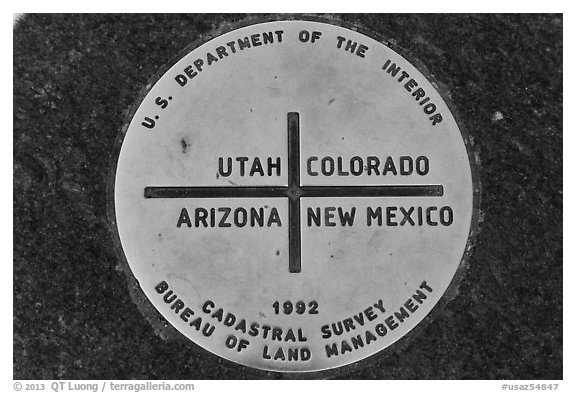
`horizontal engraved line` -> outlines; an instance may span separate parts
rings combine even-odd
[[[257,187],[197,187],[175,186],[156,186],[144,187],[144,198],[267,198],[286,197],[290,198],[307,197],[439,197],[444,195],[443,185],[386,185],[384,186],[301,186],[297,188],[279,186]]]

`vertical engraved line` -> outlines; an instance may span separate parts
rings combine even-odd
[[[295,112],[289,112],[288,115],[288,184],[289,188],[300,187],[300,153],[299,126],[299,113]]]
[[[289,273],[301,273],[301,241],[300,208],[300,198],[290,198],[289,201]]]
[[[289,273],[299,273],[301,270],[301,236],[300,213],[300,150],[299,127],[299,113],[295,112],[289,112],[287,116],[288,122],[288,182],[289,204]]]

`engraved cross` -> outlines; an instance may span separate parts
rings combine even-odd
[[[182,187],[149,186],[144,189],[144,198],[288,198],[289,202],[288,218],[289,238],[289,272],[298,274],[301,270],[301,215],[300,198],[305,197],[351,197],[355,198],[366,197],[430,197],[443,195],[443,185],[391,185],[369,186],[302,186],[300,180],[300,117],[298,112],[289,112],[287,116],[288,122],[288,186],[250,186]]]

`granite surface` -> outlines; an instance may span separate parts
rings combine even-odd
[[[138,94],[160,67],[201,35],[221,25],[243,19],[244,15],[26,15],[14,26],[14,125],[13,144],[14,274],[13,278],[14,328],[14,379],[239,379],[283,376],[255,374],[194,350],[183,340],[166,340],[143,316],[133,300],[113,246],[107,214],[107,188],[115,138],[124,124],[126,111],[138,98]],[[401,350],[377,357],[369,367],[355,370],[339,377],[355,379],[562,379],[562,15],[349,15],[336,17],[363,26],[382,35],[417,58],[448,89],[463,124],[473,138],[482,186],[482,223],[476,246],[455,298]]]

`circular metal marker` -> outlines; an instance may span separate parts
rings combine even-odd
[[[114,185],[114,214],[122,249],[132,273],[149,301],[179,332],[203,348],[228,360],[259,369],[291,373],[323,371],[355,363],[391,346],[423,321],[447,290],[463,261],[476,220],[477,192],[466,142],[449,108],[437,90],[415,66],[380,41],[350,29],[317,20],[275,20],[241,27],[206,41],[185,54],[154,83],[133,114],[122,141]]]

